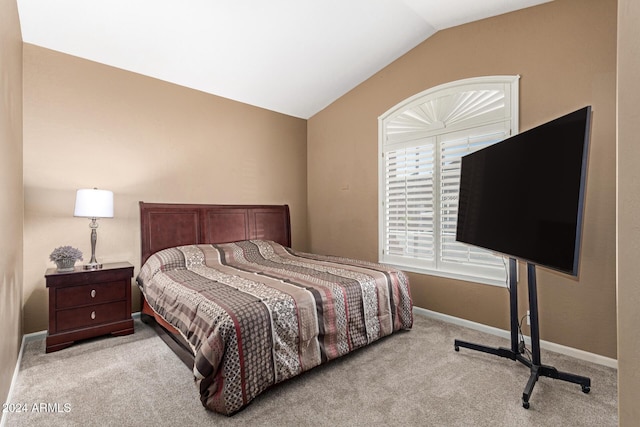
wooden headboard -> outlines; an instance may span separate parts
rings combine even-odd
[[[160,250],[176,246],[190,244],[223,243],[252,239],[272,240],[286,246],[291,246],[291,238],[290,217],[288,205],[223,205],[147,203],[140,201],[141,240],[141,266],[154,253]]]

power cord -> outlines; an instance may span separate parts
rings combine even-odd
[[[527,316],[526,313],[525,315],[521,317],[520,321],[518,323],[518,331],[519,341],[518,350],[520,354],[524,354],[531,363],[532,357],[532,355],[530,351],[526,347],[525,341],[524,339],[524,335],[522,331],[522,323]]]
[[[511,290],[509,284],[509,269],[505,259],[508,257],[503,256],[501,257],[505,271],[505,287],[510,294]]]
[[[518,323],[518,336],[519,340],[518,345],[518,352],[524,355],[531,363],[532,359],[532,353],[527,347],[524,339],[524,335],[522,331],[522,326],[523,322],[528,315],[524,314]],[[507,257],[501,257],[506,274],[505,287],[510,294],[511,290],[509,284],[509,269],[506,261]]]

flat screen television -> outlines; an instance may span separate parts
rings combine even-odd
[[[590,133],[591,107],[587,106],[581,109],[506,139],[498,143],[462,157],[456,240],[484,248],[534,264],[577,276],[578,270]]]

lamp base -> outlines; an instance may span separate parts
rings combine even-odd
[[[97,270],[102,268],[102,264],[100,263],[90,263],[83,265],[83,269],[86,270]]]

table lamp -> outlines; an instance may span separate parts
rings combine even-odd
[[[81,189],[77,190],[74,214],[75,217],[83,217],[92,219],[89,225],[91,229],[91,258],[88,264],[84,264],[83,268],[87,270],[99,269],[102,268],[102,264],[97,262],[95,255],[95,249],[97,238],[98,218],[113,218],[113,192],[106,190],[100,190],[95,188],[91,189]]]

